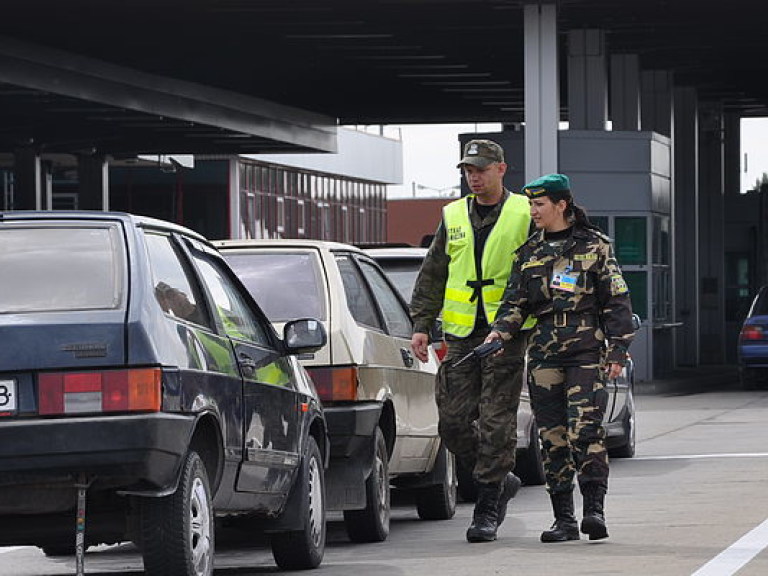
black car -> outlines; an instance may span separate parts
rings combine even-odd
[[[265,316],[217,252],[202,236],[173,224],[124,214],[91,212],[0,212],[0,525],[0,545],[37,545],[50,555],[68,554],[94,544],[133,541],[141,549],[147,574],[185,574],[207,576],[213,572],[215,517],[228,518],[228,525],[270,533],[274,558],[282,568],[311,568],[321,563],[325,545],[324,471],[329,457],[326,424],[314,385],[294,355],[313,353],[327,342],[323,325],[312,318],[288,322],[280,339]]]

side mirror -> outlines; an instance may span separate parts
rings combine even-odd
[[[291,354],[299,354],[312,353],[323,347],[327,342],[327,334],[323,324],[315,319],[297,319],[286,323],[283,330],[283,340],[286,350]]]

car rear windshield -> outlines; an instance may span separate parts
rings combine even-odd
[[[390,258],[377,260],[397,289],[406,301],[410,302],[414,288],[421,265],[421,260],[409,259],[391,259]]]
[[[756,299],[755,300],[754,305],[751,311],[751,316],[759,316],[768,315],[768,286],[764,286],[760,291]]]
[[[74,227],[63,225],[32,226],[9,226],[0,228],[0,313],[49,312],[79,310],[112,309],[119,307],[122,300],[124,280],[124,246],[117,225]]]
[[[313,254],[305,252],[282,252],[234,253],[224,253],[225,258],[265,313],[271,322],[283,322],[298,318],[314,318],[320,320],[326,320],[324,300],[324,287],[319,261]]]

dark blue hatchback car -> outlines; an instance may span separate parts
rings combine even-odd
[[[738,343],[738,363],[741,382],[745,389],[754,389],[768,384],[768,285],[764,285],[758,292],[754,299],[740,332]]]
[[[142,552],[146,573],[209,576],[213,570],[215,517],[228,517],[235,526],[269,532],[275,560],[283,568],[312,568],[321,562],[325,544],[324,469],[329,458],[325,418],[313,384],[295,355],[313,353],[326,343],[323,325],[310,318],[287,323],[281,338],[214,248],[203,237],[184,228],[156,220],[115,213],[0,212],[0,545],[38,545],[49,555],[67,554],[92,544],[134,541]],[[86,528],[76,541],[76,525]]]

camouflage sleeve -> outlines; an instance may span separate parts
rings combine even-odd
[[[521,263],[524,259],[518,250],[502,299],[499,309],[491,329],[499,332],[504,340],[509,340],[519,331],[527,316],[528,298],[522,282],[523,277]]]
[[[446,235],[442,220],[441,221],[417,277],[410,304],[410,313],[414,323],[413,332],[429,333],[443,308],[444,295],[448,274],[449,257],[446,251]]]
[[[613,363],[625,364],[628,348],[634,336],[631,303],[628,287],[613,253],[612,245],[607,242],[602,242],[600,247],[602,264],[599,269],[598,288],[598,300],[600,307],[600,313],[608,344],[606,362]]]

